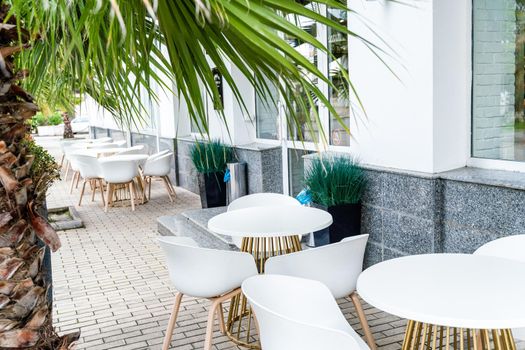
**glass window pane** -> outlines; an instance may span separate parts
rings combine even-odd
[[[328,57],[328,71],[330,79],[337,89],[329,88],[329,98],[343,124],[333,115],[330,115],[330,144],[340,146],[350,146],[350,136],[343,126],[349,127],[350,117],[350,111],[348,87],[343,77],[348,70],[348,36],[341,32],[328,28],[328,48],[335,58]],[[347,25],[347,11],[328,8],[327,13],[328,17],[333,20],[346,27]]]
[[[315,99],[312,104],[308,102],[308,97],[302,88],[298,85],[289,93],[301,96],[300,100],[306,104],[306,107],[296,104],[293,107],[297,115],[298,123],[292,123],[289,127],[289,136],[290,140],[315,142],[319,142],[319,127],[315,115],[318,110],[318,103]],[[318,62],[318,51],[311,45],[303,42],[297,38],[286,35],[286,40],[302,55],[315,65],[317,66]],[[290,17],[289,20],[295,23],[308,33],[315,37],[317,36],[317,24],[313,20],[298,16],[296,17]],[[310,74],[310,81],[314,84],[318,84],[318,79],[314,76]],[[305,7],[318,11],[318,7],[308,3]],[[306,122],[308,118],[312,123]],[[307,72],[302,72],[307,76]]]
[[[510,160],[525,160],[525,122],[524,117],[525,85],[525,0],[515,0],[495,1],[473,0],[473,72],[472,121],[472,152],[474,157]]]
[[[295,197],[304,187],[304,161],[303,156],[314,152],[309,151],[294,149],[289,149],[288,152],[289,188],[290,195]]]
[[[256,121],[257,138],[279,140],[278,129],[279,131],[278,122],[278,116],[279,112],[276,104],[279,98],[279,94],[276,86],[269,81],[266,82],[270,91],[271,97],[265,98],[267,97],[260,95],[257,91],[255,97]]]

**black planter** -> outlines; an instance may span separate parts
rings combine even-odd
[[[329,227],[330,243],[335,243],[340,241],[346,237],[355,236],[361,234],[361,203],[357,203],[353,204],[347,204],[328,207],[327,211],[333,216],[333,224]]]
[[[216,172],[212,173],[207,173],[202,176],[204,184],[203,193],[201,193],[201,200],[203,208],[210,208],[217,207],[226,206],[226,184],[224,181],[224,172]]]

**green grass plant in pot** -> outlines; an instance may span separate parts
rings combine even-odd
[[[202,176],[199,176],[199,186],[201,194],[201,202],[203,208],[209,208],[222,206],[226,206],[226,184],[224,181],[224,174],[226,170],[227,163],[234,159],[234,153],[231,147],[222,143],[218,140],[213,140],[209,142],[197,141],[192,147],[190,152],[192,161],[197,171]]]
[[[305,184],[311,193],[313,202],[326,207],[328,211],[333,217],[333,224],[329,227],[330,243],[338,242],[343,238],[360,234],[361,228],[361,199],[366,183],[364,172],[355,160],[349,157],[335,156],[320,156],[313,159],[311,166],[305,171]]]

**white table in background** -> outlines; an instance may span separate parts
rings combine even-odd
[[[409,320],[402,349],[429,349],[446,348],[463,349],[467,348],[479,350],[492,348],[496,349],[515,350],[515,344],[512,338],[510,328],[525,327],[525,264],[506,259],[478,255],[456,254],[429,254],[398,258],[377,264],[364,271],[357,282],[357,291],[366,302],[383,311]]]
[[[212,232],[233,237],[242,237],[241,251],[248,252],[254,256],[260,273],[264,273],[264,264],[268,257],[295,252],[301,250],[300,235],[306,234],[326,228],[332,223],[332,217],[328,212],[315,208],[287,205],[279,205],[275,206],[253,207],[226,212],[216,216],[209,220],[208,227]],[[247,304],[245,297],[243,295],[232,298],[230,309],[226,325],[228,337],[237,344],[254,349],[260,349],[256,341],[252,341],[250,331],[242,332],[242,329],[250,329],[251,323],[251,310]]]
[[[138,168],[139,164],[144,161],[150,156],[143,154],[126,154],[122,155],[117,154],[104,157],[99,160],[103,162],[112,160],[117,161],[124,161],[135,162]],[[147,198],[145,194],[145,184],[143,179],[141,175],[140,175],[135,178],[135,181],[138,186],[140,190],[141,196],[141,203],[147,203]],[[118,152],[125,150],[121,148]],[[105,151],[102,148],[101,151]],[[94,151],[90,150],[86,152]]]

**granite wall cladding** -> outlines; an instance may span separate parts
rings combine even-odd
[[[247,163],[247,173],[248,193],[269,192],[275,192],[282,193],[282,168],[281,147],[269,147],[265,145],[255,144],[244,146],[236,147],[235,150],[238,159]],[[193,140],[177,139],[177,161],[179,186],[183,187],[195,193],[199,193],[197,174],[190,157],[190,150],[194,142]]]
[[[108,134],[114,141],[118,141],[125,140],[127,139],[126,134],[127,133],[121,130],[116,130],[110,129],[108,130]]]
[[[465,168],[441,174],[430,176],[419,174],[403,174],[390,171],[366,170],[369,184],[363,199],[362,230],[370,236],[365,262],[367,266],[399,256],[426,253],[471,253],[486,242],[509,235],[525,233],[525,217],[522,212],[525,205],[525,189],[520,183],[519,174],[510,172],[517,180],[516,185],[508,182],[504,184],[485,183],[476,176],[482,172],[486,178],[495,179],[499,176],[504,176],[508,180],[509,173],[505,174],[495,171],[470,168]]]

